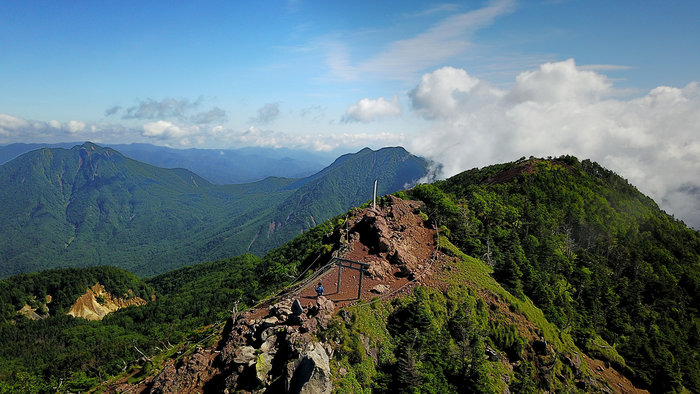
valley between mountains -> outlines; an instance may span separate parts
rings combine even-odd
[[[381,194],[392,193],[412,184],[427,174],[427,162],[399,148],[386,148],[375,152],[369,149],[342,156],[324,170],[305,178],[268,178],[249,184],[215,185],[186,169],[164,169],[133,160],[112,149],[88,143],[70,149],[46,148],[26,153],[0,167],[0,222],[0,277],[52,268],[110,265],[127,269],[139,275],[154,275],[186,265],[228,257],[248,252],[260,255],[318,224],[372,198],[372,183],[377,178]]]

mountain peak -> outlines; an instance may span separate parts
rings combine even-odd
[[[420,213],[423,203],[386,196],[376,208],[357,210],[323,242],[333,242],[334,253],[318,256],[320,269],[308,279],[247,311],[233,314],[226,322],[219,345],[200,349],[180,362],[168,361],[162,372],[148,378],[135,387],[122,383],[108,388],[107,392],[140,391],[148,386],[166,392],[175,389],[190,391],[234,391],[254,387],[276,392],[329,392],[336,388],[370,386],[382,376],[402,388],[413,388],[424,381],[420,377],[424,369],[410,366],[418,358],[430,375],[439,369],[439,375],[454,391],[471,392],[488,387],[491,392],[506,392],[517,388],[524,375],[519,372],[523,363],[545,368],[557,365],[561,373],[536,376],[540,388],[567,387],[595,391],[607,386],[626,392],[638,391],[633,384],[612,367],[585,354],[554,326],[542,318],[534,318],[540,311],[530,307],[507,292],[490,276],[485,262],[463,255]],[[482,365],[477,379],[467,380],[458,370],[475,364]],[[348,369],[356,370],[363,359],[365,380],[355,372],[348,379]],[[317,282],[323,283],[327,293],[318,297],[314,288]],[[403,373],[415,376],[413,380],[405,382]],[[483,336],[494,338],[485,344],[479,341]],[[402,370],[398,377],[387,371]],[[383,363],[393,366],[384,370]],[[510,339],[498,339],[500,334]]]

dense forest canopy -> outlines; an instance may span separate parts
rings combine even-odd
[[[700,300],[700,234],[659,210],[658,206],[621,177],[591,161],[565,156],[554,160],[531,159],[471,170],[431,185],[420,185],[408,192],[408,196],[425,201],[433,218],[448,229],[450,240],[467,254],[483,259],[493,265],[495,278],[514,295],[528,295],[545,313],[548,319],[564,330],[569,330],[580,347],[594,353],[598,350],[592,340],[597,333],[615,347],[624,358],[632,374],[640,383],[657,391],[677,389],[682,385],[693,391],[700,390],[700,361],[698,357],[700,330],[698,311]]]

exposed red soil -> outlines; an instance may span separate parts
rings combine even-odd
[[[617,393],[649,393],[649,391],[640,389],[635,387],[632,382],[613,368],[606,366],[605,362],[597,359],[593,359],[584,354],[582,354],[592,373],[596,376],[601,378],[609,383],[611,388]]]
[[[338,257],[344,259],[369,264],[368,273],[362,274],[362,289],[358,292],[361,273],[358,269],[347,268],[348,265],[360,268],[357,264],[344,263],[340,271],[340,282],[338,282],[339,268],[337,264],[320,278],[302,289],[298,294],[303,306],[312,305],[316,297],[315,288],[320,280],[325,290],[324,295],[341,308],[352,304],[360,300],[370,300],[376,297],[393,297],[409,292],[415,284],[424,282],[431,274],[431,266],[437,257],[435,239],[436,230],[426,225],[416,213],[420,204],[414,201],[404,201],[389,195],[376,210],[369,208],[358,212],[356,216],[349,219],[349,232],[344,234],[345,247]],[[381,292],[371,291],[378,285],[383,285]],[[448,256],[440,254],[443,258]]]
[[[492,177],[485,182],[488,184],[498,184],[507,182],[520,175],[524,173],[529,174],[533,173],[536,165],[536,161],[531,160],[505,171],[499,173]]]

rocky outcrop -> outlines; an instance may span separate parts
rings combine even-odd
[[[16,312],[19,314],[31,320],[37,320],[44,319],[49,317],[49,309],[48,305],[52,302],[53,297],[50,295],[45,295],[43,303],[37,301],[37,296],[33,297],[32,304],[26,304]],[[36,307],[31,307],[34,305],[39,305]]]
[[[145,305],[146,301],[139,297],[128,294],[126,298],[122,298],[116,297],[105,291],[105,287],[97,283],[87,290],[85,294],[81,295],[71,307],[67,314],[75,317],[79,317],[91,320],[102,320],[107,314],[126,307],[134,305]]]
[[[285,299],[268,307],[265,314],[260,315],[260,309],[232,315],[224,329],[223,337],[216,348],[197,348],[193,354],[186,356],[179,361],[169,360],[157,375],[135,386],[124,383],[107,388],[107,393],[165,393],[246,392],[331,393],[333,389],[330,362],[333,354],[332,347],[316,340],[317,328],[328,323],[335,310],[333,301],[319,296],[314,305],[295,311],[293,299]]]
[[[31,320],[39,320],[48,317],[48,314],[41,315],[37,313],[38,308],[32,308],[29,304],[25,304],[21,309],[16,312],[20,314]]]
[[[350,252],[347,257],[351,259],[360,260],[370,264],[367,272],[371,278],[384,281],[390,280],[394,277],[404,277],[412,280],[425,273],[426,262],[430,261],[435,249],[435,242],[434,238],[436,230],[427,226],[423,218],[418,214],[423,206],[420,202],[402,200],[394,196],[389,195],[382,198],[380,211],[368,209],[351,221],[349,233],[345,235],[349,241]]]
[[[332,384],[330,366],[330,358],[320,343],[315,342],[308,345],[304,354],[299,358],[291,363],[291,367],[290,371],[293,371],[285,387],[285,392],[307,394],[320,394],[331,393],[332,389]]]
[[[327,351],[314,337],[319,327],[327,327],[335,309],[334,302],[324,297],[318,297],[314,306],[304,308],[295,300],[289,299],[283,300],[270,306],[265,316],[254,318],[251,313],[245,313],[232,317],[228,324],[231,328],[227,336],[222,340],[220,354],[217,361],[225,367],[220,376],[221,387],[215,388],[231,392],[236,391],[266,390],[305,393],[330,393],[332,389],[329,360],[332,353]]]

